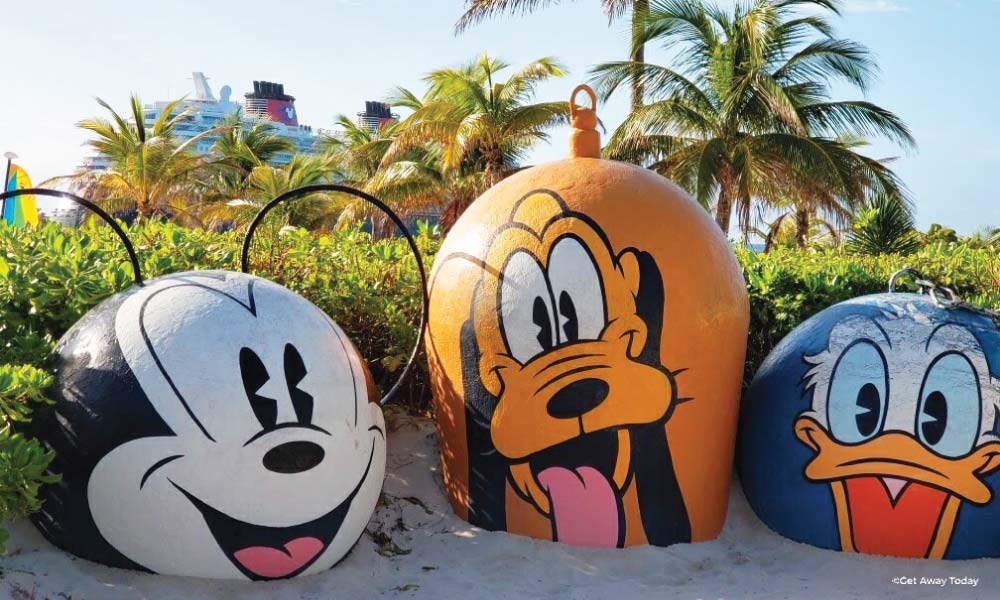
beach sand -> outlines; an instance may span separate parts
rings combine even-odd
[[[396,415],[390,418],[389,459],[383,501],[360,542],[342,563],[330,571],[296,580],[258,583],[204,580],[147,574],[103,567],[68,555],[50,545],[26,520],[10,523],[9,555],[0,559],[0,598],[57,600],[180,599],[193,600],[223,598],[268,599],[458,598],[701,599],[787,598],[795,600],[857,598],[1000,598],[1000,560],[934,562],[862,556],[821,550],[781,538],[757,520],[734,482],[728,520],[721,537],[711,542],[662,548],[643,547],[620,550],[603,550],[573,547],[476,529],[453,515],[441,489],[437,447],[431,421]],[[978,577],[978,586],[918,584],[921,578]],[[892,583],[895,577],[915,578],[915,583],[904,585]]]

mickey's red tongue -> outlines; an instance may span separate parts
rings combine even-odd
[[[561,467],[549,467],[538,473],[538,481],[549,495],[551,503],[551,513],[558,541],[575,545],[605,547],[617,547],[619,536],[619,510],[617,497],[610,481],[598,470],[586,465],[572,470]]]
[[[904,557],[923,557],[928,554],[939,520],[949,493],[917,482],[889,477],[866,476],[849,478],[845,481],[846,485],[854,545],[859,552]]]
[[[277,578],[286,577],[299,570],[317,556],[323,550],[324,544],[319,540],[312,537],[300,537],[292,540],[285,544],[283,550],[264,546],[256,546],[245,548],[234,553],[234,557],[244,568],[261,577],[270,578]]]

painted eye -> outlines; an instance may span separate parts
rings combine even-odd
[[[264,429],[270,429],[275,427],[277,420],[277,400],[258,395],[259,390],[269,381],[270,377],[263,363],[259,357],[252,349],[244,347],[240,352],[240,368],[246,394],[254,414]]]
[[[551,294],[543,271],[539,263],[531,256],[523,252],[518,252],[513,255],[504,268],[500,297],[501,307],[501,330],[511,355],[520,363],[525,364],[537,355],[552,348],[557,343],[557,336],[555,332]]]
[[[561,343],[599,339],[606,325],[604,298],[601,281],[596,264],[588,251],[576,238],[568,237],[556,243],[551,252],[548,267],[548,275],[558,307],[558,331]]]
[[[869,439],[881,430],[885,419],[889,384],[887,367],[884,356],[878,346],[867,340],[860,340],[849,346],[837,361],[830,383],[827,408],[827,417],[833,437],[844,443],[858,443]]]
[[[291,344],[286,344],[284,354],[284,367],[289,393],[298,422],[304,424],[311,424],[313,411],[313,396],[299,388],[299,384],[306,377],[307,371],[303,360],[297,349]]]
[[[974,367],[963,354],[951,352],[939,356],[929,367],[922,386],[916,424],[917,434],[923,444],[938,453],[950,457],[962,456],[971,451],[979,434],[981,417],[979,380]]]

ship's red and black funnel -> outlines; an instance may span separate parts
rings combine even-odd
[[[283,84],[264,81],[253,81],[254,92],[246,94],[245,113],[252,116],[262,117],[266,116],[272,121],[291,126],[298,126],[298,116],[294,103],[296,98],[285,93]]]

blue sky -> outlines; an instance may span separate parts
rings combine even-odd
[[[456,38],[451,27],[461,13],[462,0],[252,0],[230,1],[178,0],[150,4],[108,0],[68,1],[38,0],[5,3],[0,20],[0,52],[14,64],[5,70],[5,98],[0,107],[0,151],[14,150],[36,181],[72,171],[84,154],[84,134],[73,126],[78,120],[101,113],[93,98],[99,95],[122,109],[133,90],[149,102],[190,93],[190,71],[205,71],[215,89],[229,83],[237,96],[248,90],[253,79],[279,80],[296,99],[301,123],[330,128],[336,113],[356,113],[367,99],[382,99],[396,84],[422,90],[421,78],[429,69],[461,63],[484,51],[517,65],[540,56],[556,56],[571,70],[569,76],[540,88],[540,99],[561,100],[595,63],[621,58],[625,53],[625,22],[608,25],[595,0],[566,1],[527,17],[510,17],[481,25]],[[1000,225],[1000,199],[995,184],[1000,168],[1000,120],[996,119],[1000,58],[991,39],[1000,16],[1000,0],[845,0],[843,18],[834,21],[840,35],[867,44],[879,60],[883,72],[868,98],[898,113],[912,127],[920,149],[900,157],[895,167],[914,195],[920,228],[939,221],[968,234],[986,225]],[[538,147],[530,160],[539,162],[564,156],[565,131],[554,131],[552,144]],[[625,113],[625,93],[599,109],[607,125],[618,125]],[[883,143],[871,147],[872,156],[900,156],[902,152]],[[650,60],[667,60],[662,53],[652,50]]]

